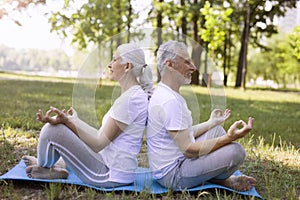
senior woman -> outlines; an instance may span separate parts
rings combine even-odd
[[[239,191],[248,190],[255,186],[256,181],[253,177],[245,176],[235,176],[233,174],[243,162],[245,157],[245,152],[243,147],[238,143],[234,141],[246,135],[252,128],[253,122],[253,118],[249,117],[248,124],[241,120],[234,122],[227,132],[220,126],[230,115],[230,110],[226,109],[224,112],[218,109],[213,110],[208,121],[192,126],[192,120],[191,113],[187,106],[186,102],[179,92],[180,86],[190,83],[192,74],[196,69],[190,58],[185,44],[175,41],[170,41],[161,45],[158,50],[157,57],[158,68],[161,75],[161,81],[154,91],[149,103],[148,111],[147,142],[149,163],[153,178],[157,180],[163,187],[180,189],[189,188],[202,184],[207,181],[219,184]]]
[[[134,173],[138,166],[137,155],[140,150],[147,117],[148,96],[152,91],[152,76],[150,68],[145,63],[145,58],[143,50],[133,43],[127,43],[119,46],[112,60],[108,66],[110,72],[109,76],[111,80],[118,81],[121,87],[121,94],[115,101],[112,106],[103,118],[102,125],[99,129],[92,127],[78,117],[75,110],[71,108],[67,111],[51,107],[44,116],[40,109],[37,114],[37,119],[42,122],[46,123],[42,128],[38,142],[37,154],[37,158],[30,156],[22,156],[27,166],[26,171],[27,175],[32,178],[50,179],[61,178],[67,178],[68,174],[66,166],[70,169],[85,183],[100,187],[115,187],[129,184],[134,181]],[[55,113],[57,117],[51,118],[50,113]]]

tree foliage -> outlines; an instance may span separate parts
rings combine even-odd
[[[78,9],[73,10],[69,10],[69,9],[75,1],[66,1],[66,3],[63,10],[53,13],[48,21],[52,24],[52,31],[55,31],[65,37],[71,32],[73,37],[72,43],[76,44],[79,49],[84,49],[90,44],[98,44],[125,30],[129,27],[130,29],[130,24],[134,16],[131,12],[131,6],[130,1],[126,0],[90,0],[84,4]],[[117,41],[117,43],[126,42],[124,41]]]
[[[299,62],[300,60],[300,26],[297,26],[293,31],[289,37],[290,37],[290,42],[291,46],[293,49],[292,53],[298,60]]]
[[[291,37],[293,34],[288,35],[280,34],[279,35],[275,35],[269,39],[268,39],[267,43],[268,49],[256,51],[256,53],[251,54],[249,64],[250,68],[249,70],[250,74],[250,78],[256,79],[260,76],[267,80],[274,80],[278,84],[282,84],[285,88],[289,82],[290,83],[297,81],[300,77],[299,78],[300,70],[300,62],[293,54],[294,49]]]
[[[202,29],[200,36],[205,42],[209,42],[208,48],[212,51],[211,54],[212,57],[215,57],[214,52],[222,46],[225,40],[226,32],[228,29],[228,25],[230,22],[230,18],[228,17],[232,14],[233,10],[232,8],[227,8],[216,6],[212,7],[209,2],[206,2],[204,7],[200,10],[201,14],[205,17],[205,24],[204,22],[205,29]]]
[[[47,2],[44,0],[1,0],[0,3],[0,19],[7,17],[12,20],[18,25],[21,26],[21,24],[17,18],[15,18],[14,13],[16,12],[20,12],[27,8],[31,5],[45,4]]]

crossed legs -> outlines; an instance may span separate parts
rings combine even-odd
[[[179,160],[177,166],[172,170],[165,176],[157,181],[161,184],[166,187],[181,188],[181,189],[194,187],[198,185],[202,184],[207,181],[214,183],[239,191],[245,191],[250,189],[255,186],[256,182],[255,178],[243,175],[239,176],[232,175],[239,167],[243,162],[246,155],[243,147],[239,143],[233,142],[217,150],[206,155],[201,156],[198,158],[192,159],[184,158],[181,160]],[[206,140],[211,138],[218,137],[226,133],[224,129],[220,126],[217,126],[196,139],[196,141],[202,140]]]
[[[37,158],[30,156],[23,156],[23,159],[26,165],[26,172],[28,176],[32,178],[47,179],[68,178],[68,173],[66,166],[79,178],[85,183],[97,186],[115,186],[107,181],[109,177],[109,169],[105,164],[100,154],[94,151],[90,148],[67,127],[61,124],[55,125],[45,124],[42,129],[40,135],[38,142],[38,153]]]

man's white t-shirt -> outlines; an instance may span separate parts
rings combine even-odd
[[[184,130],[189,129],[190,133],[191,142],[195,142],[193,135],[192,124],[192,118],[191,113],[187,106],[185,99],[179,94],[166,85],[160,82],[157,87],[154,91],[149,103],[148,110],[147,135],[147,143],[149,164],[152,175],[155,179],[160,179],[176,166],[178,160],[184,157],[184,156],[179,147],[175,143],[167,131],[176,130]]]
[[[105,115],[102,121],[102,125],[105,124],[109,116],[114,119],[128,125],[128,127],[115,139],[106,147],[101,151],[99,152],[102,156],[105,163],[110,169],[110,177],[108,181],[123,183],[130,183],[134,181],[134,173],[138,166],[137,156],[140,151],[142,145],[143,137],[147,116],[148,96],[140,86],[133,86],[123,93],[120,97],[116,99],[109,111]]]

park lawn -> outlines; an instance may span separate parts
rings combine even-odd
[[[209,89],[197,86],[183,88],[182,93],[187,100],[196,122],[207,120],[212,108],[218,107],[231,109],[231,116],[223,126],[227,129],[233,121],[241,119],[246,120],[250,116],[255,118],[254,128],[248,136],[239,141],[244,145],[248,155],[244,165],[240,170],[244,173],[256,177],[258,182],[256,188],[263,197],[269,199],[298,199],[300,195],[300,155],[299,151],[300,141],[300,132],[298,122],[300,118],[300,94],[296,92],[281,92],[249,89],[245,91],[229,88],[219,89],[217,93]],[[74,87],[74,79],[67,79],[21,76],[0,74],[0,102],[1,108],[0,123],[1,127],[0,138],[0,174],[3,174],[17,163],[23,154],[36,155],[36,148],[39,131],[43,125],[35,120],[35,113],[39,108],[46,110],[51,106],[55,106],[61,109],[77,104],[79,112],[89,109],[87,120],[91,119],[91,124],[98,127],[103,116],[119,93],[119,88],[113,83],[109,81],[95,82],[89,85],[82,81]],[[167,199],[175,198],[180,199],[217,199],[243,199],[235,194],[223,194],[223,191],[201,192],[194,194],[183,193],[177,194],[167,194],[159,197],[143,193],[136,194],[118,193],[103,193],[84,188],[54,184],[50,184],[42,187],[38,184],[7,183],[1,182],[0,187],[1,197],[11,199],[11,193],[15,199],[21,199],[25,197],[36,199],[50,198],[71,199],[76,195],[80,199],[106,198],[111,199],[123,198],[132,199],[154,199],[158,198]],[[146,149],[144,145],[139,158],[141,166],[147,167]],[[93,119],[94,109],[98,120]],[[88,102],[92,102],[92,106],[87,106]]]

